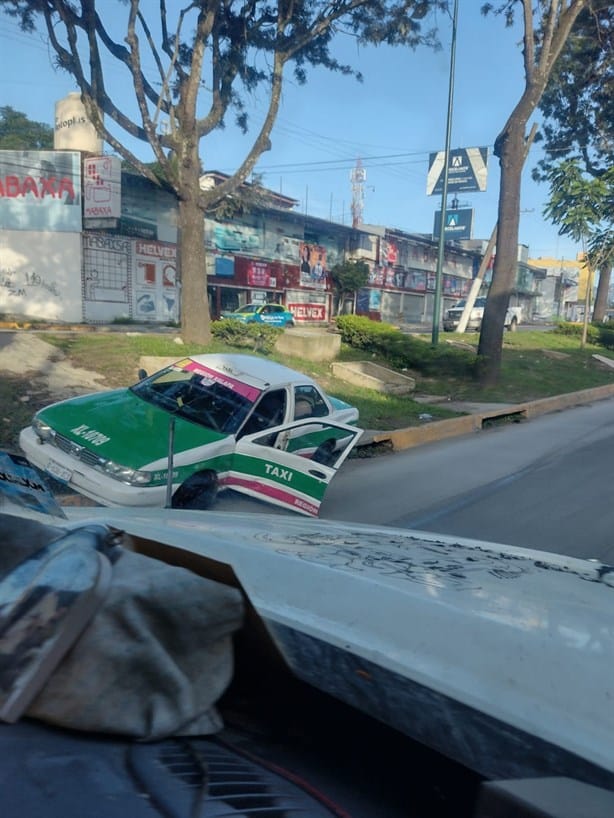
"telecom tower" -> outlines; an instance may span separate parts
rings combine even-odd
[[[356,227],[363,222],[364,200],[364,184],[366,180],[366,170],[363,166],[360,158],[358,158],[356,165],[351,171],[350,175],[352,190],[352,202],[351,206],[352,218],[352,227]]]

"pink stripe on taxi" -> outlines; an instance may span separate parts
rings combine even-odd
[[[212,379],[228,388],[247,399],[251,402],[255,402],[261,393],[261,390],[245,384],[238,380],[218,371],[205,366],[190,359],[186,363],[180,362],[181,368]]]
[[[319,511],[319,505],[297,497],[293,494],[273,485],[232,475],[230,475],[219,482],[228,487],[240,486],[270,498],[302,510],[313,516],[317,516]]]

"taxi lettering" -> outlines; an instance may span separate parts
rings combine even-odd
[[[268,463],[265,466],[265,471],[268,476],[276,477],[289,483],[292,481],[293,473],[291,470],[272,465]]]
[[[81,425],[71,429],[71,433],[83,439],[96,446],[102,445],[110,441],[110,437],[105,435],[100,432],[93,429],[86,425]]]

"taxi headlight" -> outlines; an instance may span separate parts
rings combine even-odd
[[[35,417],[32,422],[32,428],[41,443],[51,441],[55,436],[54,430],[46,423],[42,419]]]
[[[133,485],[148,485],[151,481],[151,473],[144,471],[135,470],[112,461],[107,461],[104,465],[103,471],[109,476],[122,482]]]

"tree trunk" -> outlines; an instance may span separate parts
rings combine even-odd
[[[206,255],[204,236],[204,217],[196,197],[190,196],[179,201],[178,249],[178,267],[181,285],[181,332],[184,343],[207,344],[211,338],[209,305],[207,296]]]
[[[612,264],[603,264],[600,268],[600,273],[593,313],[593,322],[602,322],[606,315],[609,303],[609,291],[612,269]]]
[[[497,146],[501,170],[496,251],[492,280],[484,312],[478,349],[478,360],[477,377],[482,385],[491,385],[497,382],[500,369],[506,313],[512,288],[515,282],[517,271],[521,179],[525,156],[525,119],[518,122],[510,122],[508,129],[501,137]]]

